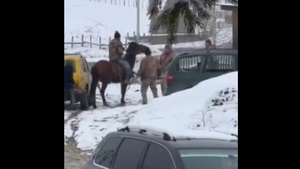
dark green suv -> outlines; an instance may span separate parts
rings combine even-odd
[[[167,83],[168,85],[166,95],[172,94],[172,93],[190,88],[196,85],[200,82],[223,74],[234,71],[238,70],[238,49],[214,49],[209,51],[205,50],[202,50],[190,52],[183,53],[177,56],[172,63],[169,69],[167,79]]]
[[[119,130],[118,132],[112,132],[106,135],[94,151],[92,156],[83,167],[82,169],[238,169],[238,151],[237,135],[223,134],[221,137],[214,135],[218,133],[212,132],[212,136],[198,137],[193,136],[187,137],[177,137],[155,129],[140,127],[133,127],[129,126]]]

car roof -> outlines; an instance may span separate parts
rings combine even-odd
[[[199,49],[199,50],[188,51],[183,53],[181,53],[175,57],[180,58],[185,57],[191,55],[206,54],[208,54],[208,50],[209,52],[209,54],[236,54],[238,53],[238,50],[236,49],[213,49],[207,50],[203,49]]]
[[[199,148],[237,148],[237,140],[230,140],[211,138],[202,138],[204,139],[198,138],[194,139],[190,138],[182,138],[174,140],[165,140],[159,137],[150,135],[136,133],[124,132],[112,132],[108,134],[108,136],[117,137],[125,137],[138,139],[145,140],[158,143],[163,145],[169,148],[170,149]]]

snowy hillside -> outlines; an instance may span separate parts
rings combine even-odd
[[[93,41],[98,43],[100,35],[102,38],[102,43],[108,43],[109,37],[113,37],[114,32],[117,30],[121,33],[122,41],[125,42],[124,38],[128,32],[132,35],[136,28],[136,8],[120,5],[115,5],[108,2],[106,3],[104,1],[77,0],[65,0],[65,41],[71,41],[71,37],[74,36],[74,41],[81,41],[81,34],[87,35],[85,38],[89,39],[89,35],[92,35]],[[140,32],[147,34],[148,30],[149,21],[146,15],[146,8],[140,8]],[[144,0],[143,5],[148,5],[144,2],[148,2]],[[126,2],[132,2],[132,0]]]
[[[98,142],[109,132],[114,131],[118,128],[127,125],[129,125],[163,126],[165,130],[178,132],[183,131],[186,135],[189,130],[193,135],[201,132],[198,130],[209,129],[233,133],[237,133],[237,128],[238,124],[237,119],[237,100],[238,96],[237,79],[237,72],[233,72],[208,80],[202,82],[190,89],[175,93],[169,96],[159,98],[150,100],[148,105],[139,105],[108,109],[104,109],[100,106],[99,109],[83,112],[75,118],[68,121],[65,125],[65,140],[66,142],[71,138],[75,139],[78,148],[85,149],[94,149]],[[130,92],[126,97],[131,98]],[[76,130],[74,130],[74,126],[76,126]],[[120,101],[117,96],[117,101]]]

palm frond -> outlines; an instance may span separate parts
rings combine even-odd
[[[159,9],[161,9],[161,4],[163,0],[149,0],[148,12],[147,15],[149,15],[149,19],[153,19],[154,21],[150,28],[150,31],[156,31],[160,28],[165,29],[168,35],[168,43],[173,44],[176,40],[176,35],[180,20],[183,19],[187,32],[188,33],[194,33],[196,26],[203,28],[204,22],[212,17],[209,11],[214,9],[216,4],[219,0],[167,0],[163,10],[159,12]],[[229,0],[233,3],[238,3],[238,0]]]

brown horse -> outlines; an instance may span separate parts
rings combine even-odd
[[[126,89],[128,84],[122,82],[124,81],[126,77],[126,73],[124,69],[119,65],[121,64],[111,62],[104,60],[100,60],[92,66],[91,70],[92,80],[91,88],[90,92],[90,96],[89,100],[91,104],[93,104],[93,108],[97,108],[96,103],[96,89],[98,85],[99,79],[102,83],[101,87],[100,92],[104,106],[108,106],[108,105],[105,98],[105,91],[109,83],[121,83],[121,104],[125,104],[124,97],[125,97]],[[151,51],[148,46],[141,45],[135,42],[130,42],[126,51],[126,53],[124,57],[124,60],[128,62],[132,72],[135,62],[137,53],[138,54],[144,53],[146,55],[151,55]]]

